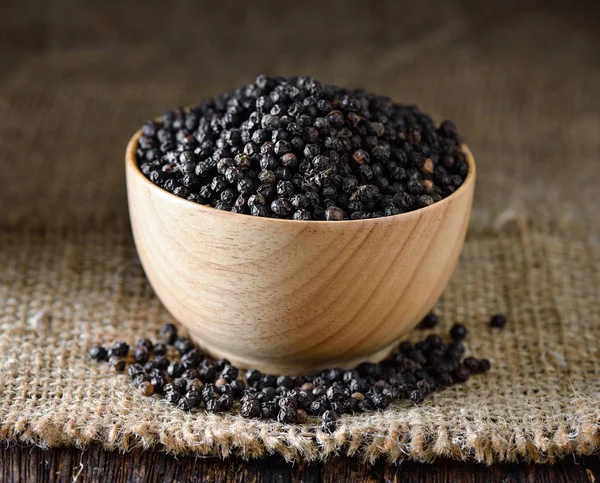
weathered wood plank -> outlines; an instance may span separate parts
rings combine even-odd
[[[460,481],[465,483],[474,482],[580,482],[593,483],[593,478],[600,478],[600,456],[581,458],[576,461],[571,458],[558,465],[500,464],[488,467],[484,465],[463,463],[449,460],[439,460],[430,465],[406,461],[399,465],[391,465],[383,461],[371,466],[350,458],[336,458],[323,463],[292,465],[276,456],[247,462],[237,459],[221,460],[214,458],[174,457],[159,451],[144,451],[136,450],[125,454],[114,451],[106,451],[95,445],[85,449],[69,448],[58,448],[47,450],[34,447],[11,444],[0,450],[0,481],[14,483],[81,482],[198,482],[207,481],[256,483],[265,482],[281,483],[294,482],[312,483],[317,482],[410,482],[436,483]]]

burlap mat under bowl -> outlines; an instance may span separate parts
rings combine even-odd
[[[2,282],[12,287],[3,293],[1,337],[0,438],[25,440],[47,445],[100,441],[107,446],[124,449],[161,443],[168,451],[206,454],[256,456],[275,451],[289,458],[315,459],[338,453],[396,460],[408,456],[426,460],[439,455],[488,461],[511,460],[521,457],[539,461],[571,453],[587,453],[599,448],[600,390],[598,339],[600,250],[541,223],[529,225],[512,220],[499,232],[472,234],[466,245],[460,266],[438,307],[443,323],[440,330],[447,330],[452,322],[465,322],[471,333],[467,344],[468,352],[491,359],[492,372],[430,397],[421,407],[406,403],[395,404],[386,411],[344,417],[336,433],[312,432],[314,424],[285,426],[274,422],[244,420],[240,415],[186,414],[157,399],[142,398],[128,383],[127,377],[111,374],[107,366],[90,363],[86,351],[93,343],[125,339],[133,342],[137,336],[154,332],[170,318],[152,292],[137,259],[128,232],[116,229],[65,233],[61,231],[27,232],[9,231],[2,234]],[[490,313],[505,312],[511,321],[503,331],[489,329],[487,323]]]
[[[408,457],[423,460],[444,456],[490,462],[516,460],[550,461],[570,453],[585,454],[600,450],[600,228],[597,191],[600,180],[600,71],[597,60],[597,29],[577,7],[547,2],[525,10],[477,2],[412,2],[408,8],[391,1],[384,10],[359,2],[303,2],[302,7],[315,25],[277,14],[279,2],[264,0],[263,5],[220,9],[215,2],[182,2],[162,16],[163,2],[146,2],[144,9],[130,10],[113,2],[87,3],[58,0],[45,7],[13,1],[11,15],[0,15],[2,69],[0,76],[0,439],[45,445],[101,443],[112,449],[158,446],[169,451],[252,457],[278,451],[287,458],[316,459],[338,454],[398,460]],[[472,224],[458,269],[438,306],[442,332],[458,321],[469,327],[468,352],[492,360],[492,371],[431,397],[418,407],[403,401],[382,412],[343,417],[336,433],[312,432],[313,427],[244,420],[238,415],[185,414],[162,401],[140,397],[126,380],[87,360],[90,345],[124,339],[131,342],[171,319],[152,292],[138,262],[127,222],[123,165],[124,143],[143,121],[172,106],[187,104],[245,82],[260,72],[313,75],[326,82],[365,87],[420,106],[435,115],[454,119],[477,159],[478,181]],[[505,312],[510,320],[504,332],[488,328],[488,317],[496,312]],[[237,17],[249,20],[231,35],[223,27]]]

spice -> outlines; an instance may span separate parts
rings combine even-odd
[[[144,347],[137,346],[135,350],[134,355],[135,360],[137,363],[144,364],[149,361],[149,351]]]
[[[127,343],[123,342],[118,342],[109,348],[108,352],[108,356],[109,358],[114,357],[125,357],[128,355],[129,351],[129,346]]]
[[[439,317],[435,314],[431,312],[424,317],[417,327],[417,328],[422,330],[429,329],[433,328],[438,325],[439,321]]]
[[[505,327],[507,320],[505,315],[501,314],[496,314],[491,317],[490,322],[490,326],[496,328],[502,329]]]
[[[166,344],[161,343],[157,343],[152,347],[151,351],[154,355],[159,356],[165,355],[167,351],[167,347]]]
[[[98,345],[93,347],[89,350],[89,354],[90,358],[98,362],[107,360],[108,354],[107,350],[102,346]]]
[[[322,419],[322,427],[325,431],[329,432],[333,432],[337,428],[338,416],[336,412],[332,410],[327,410],[323,412]]]
[[[491,368],[491,364],[489,360],[485,359],[481,359],[478,365],[477,372],[482,373],[488,372]]]
[[[390,99],[362,91],[326,85],[307,77],[273,77],[259,76],[254,83],[184,110],[167,111],[159,122],[149,121],[143,126],[136,153],[139,169],[150,181],[180,197],[218,209],[257,216],[305,220],[352,220],[394,215],[428,206],[453,193],[463,182],[468,172],[466,157],[461,148],[462,140],[453,124],[446,120],[437,127],[431,118],[413,106],[395,104]],[[298,203],[297,196],[311,193],[311,203]],[[171,344],[176,336],[169,328],[162,337]]]
[[[467,335],[467,330],[465,326],[461,324],[454,324],[450,330],[450,334],[453,340],[458,341],[463,340]]]
[[[473,357],[468,357],[464,359],[463,364],[470,372],[474,373],[478,371],[480,361]]]
[[[340,414],[384,410],[395,401],[403,399],[419,404],[429,395],[453,384],[467,381],[471,375],[490,371],[490,362],[486,359],[477,359],[471,356],[462,360],[465,349],[461,341],[468,334],[465,326],[456,323],[450,330],[451,339],[448,343],[439,334],[430,334],[426,339],[416,343],[402,342],[394,353],[380,363],[363,363],[353,370],[332,368],[308,376],[270,375],[251,368],[243,374],[226,359],[212,360],[189,339],[177,335],[177,329],[168,323],[160,332],[161,337],[175,346],[180,354],[178,360],[170,360],[157,353],[167,353],[167,347],[160,343],[154,344],[148,339],[141,339],[136,343],[135,362],[128,365],[127,372],[138,392],[143,395],[161,394],[166,401],[187,412],[203,407],[207,412],[218,413],[231,410],[236,400],[240,401],[239,411],[243,417],[252,419],[267,418],[286,424],[306,422],[309,416],[321,417],[323,430],[331,432],[336,430]],[[110,368],[120,373],[127,367],[122,357],[114,355],[109,358]],[[128,354],[129,347],[124,341],[111,346],[112,353]],[[90,359],[102,361],[102,346],[96,346],[89,350]],[[437,324],[437,317],[429,313],[427,324]]]
[[[160,332],[161,336],[166,344],[171,344],[175,341],[178,332],[176,327],[172,324],[171,323],[167,323],[161,328]]]

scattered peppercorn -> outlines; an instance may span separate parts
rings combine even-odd
[[[160,333],[163,339],[166,344],[173,344],[177,336],[178,332],[176,327],[172,323],[167,323],[161,328]]]
[[[145,348],[150,353],[153,349],[153,344],[149,339],[145,338],[141,338],[136,341],[136,348],[140,347]]]
[[[478,369],[477,367],[477,372],[482,373],[488,372],[491,368],[491,364],[489,360],[485,359],[481,359],[479,362]]]
[[[139,346],[135,348],[134,356],[135,360],[137,363],[144,364],[149,361],[149,352],[145,347]]]
[[[333,432],[337,428],[338,416],[336,412],[332,410],[326,410],[322,416],[322,427],[325,431],[329,432]]]
[[[467,330],[465,326],[461,324],[454,324],[451,328],[450,332],[451,338],[455,341],[459,341],[465,339],[467,335]]]
[[[118,342],[109,348],[108,353],[108,357],[110,358],[114,356],[119,357],[125,357],[128,355],[129,351],[129,346],[127,343],[123,342]]]
[[[108,354],[107,350],[103,347],[103,346],[100,345],[93,347],[89,350],[89,356],[94,360],[99,362],[107,360]]]
[[[167,351],[167,347],[165,344],[161,343],[155,343],[151,351],[154,355],[159,356],[165,355]]]
[[[464,359],[463,364],[470,372],[474,373],[478,371],[480,361],[473,357],[468,357]]]
[[[432,312],[425,316],[419,324],[417,328],[423,330],[427,329],[431,329],[438,325],[439,321],[439,317],[435,314]]]
[[[322,428],[330,433],[337,428],[338,416],[342,414],[386,409],[395,400],[404,399],[419,404],[429,395],[453,384],[467,381],[471,375],[489,371],[490,363],[487,359],[463,358],[465,350],[461,341],[468,333],[463,325],[455,324],[450,331],[451,341],[446,343],[438,334],[431,334],[424,340],[413,344],[407,341],[401,342],[397,351],[379,364],[363,363],[354,370],[328,369],[309,376],[297,376],[264,374],[252,368],[243,374],[226,359],[212,360],[188,338],[177,336],[177,329],[170,323],[161,329],[161,337],[175,345],[180,355],[179,360],[170,361],[162,355],[167,351],[164,343],[153,344],[149,339],[138,339],[135,351],[135,362],[128,365],[127,372],[137,390],[143,395],[161,394],[166,401],[189,413],[204,405],[207,412],[218,413],[231,410],[236,400],[240,401],[239,411],[243,417],[273,419],[285,424],[306,422],[309,416],[322,417]],[[127,367],[123,358],[115,354],[127,354],[130,348],[124,341],[111,346],[110,368],[120,373]],[[90,359],[103,361],[102,345],[89,350]]]
[[[431,117],[419,111],[415,106],[394,104],[389,98],[361,91],[326,85],[307,77],[273,77],[259,76],[254,83],[205,101],[186,110],[178,109],[166,112],[159,121],[149,121],[143,126],[136,153],[138,165],[145,176],[160,187],[188,200],[223,210],[260,216],[301,220],[352,220],[395,215],[430,205],[453,193],[463,182],[468,172],[466,157],[461,148],[462,141],[453,123],[444,120],[438,128]],[[162,335],[166,343],[173,343],[177,334],[169,329]]]
[[[502,329],[505,327],[507,320],[505,315],[501,314],[496,314],[490,318],[490,326],[496,328]]]

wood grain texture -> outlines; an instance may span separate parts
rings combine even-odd
[[[271,373],[301,373],[332,366],[349,367],[365,360],[379,360],[386,356],[401,336],[414,327],[439,298],[456,266],[468,225],[475,180],[475,164],[467,148],[470,172],[463,185],[451,196],[429,207],[401,215],[367,220],[332,222],[279,220],[247,216],[220,211],[181,199],[154,185],[141,174],[134,159],[139,131],[129,143],[126,156],[127,185],[130,215],[137,250],[146,273],[157,295],[174,317],[187,327],[194,339],[215,356],[227,358],[240,367],[251,366]]]
[[[423,483],[454,482],[498,482],[591,483],[600,476],[600,456],[575,459],[570,458],[559,464],[551,465],[501,464],[489,466],[440,459],[431,464],[416,463],[407,461],[397,465],[391,465],[383,461],[372,465],[348,458],[336,458],[323,462],[308,464],[292,465],[276,457],[271,457],[247,462],[237,459],[220,460],[213,458],[174,457],[158,451],[144,451],[138,450],[123,454],[115,451],[106,451],[96,444],[86,449],[68,448],[58,448],[46,450],[35,447],[11,445],[0,450],[0,481],[13,483],[74,482],[78,483],[93,482],[111,483],[140,482],[194,482],[211,481],[228,483],[239,482],[276,482],[280,483],[305,482],[349,483],[368,482],[419,482]]]

